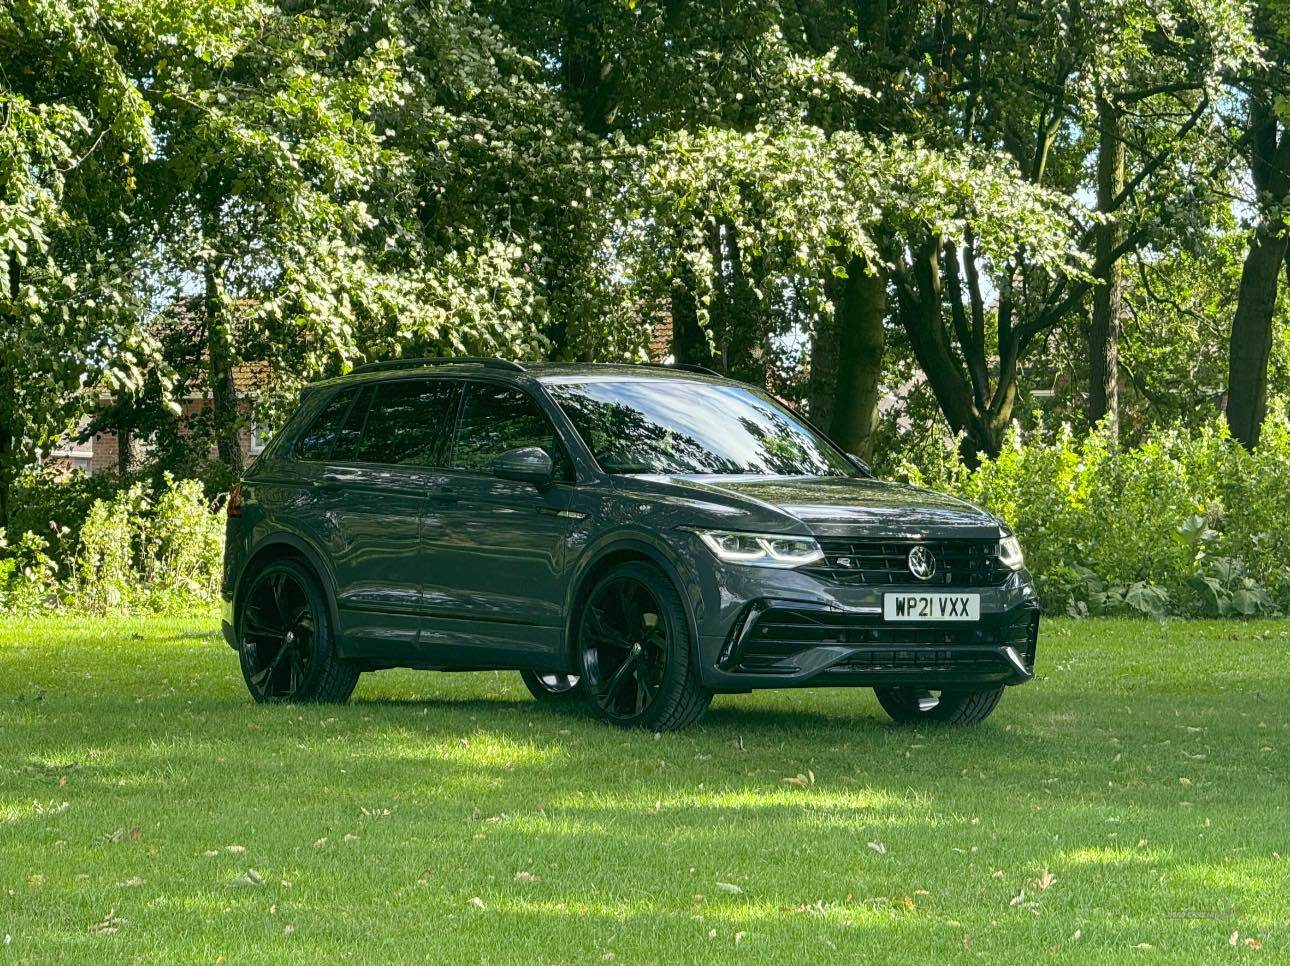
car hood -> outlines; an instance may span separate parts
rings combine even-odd
[[[668,483],[688,489],[708,492],[714,496],[734,497],[773,508],[806,524],[811,531],[822,536],[852,536],[861,534],[885,537],[998,537],[999,525],[997,518],[965,501],[926,489],[874,479],[858,478],[838,478],[693,475],[667,477]]]

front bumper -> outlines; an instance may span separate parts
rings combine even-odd
[[[975,622],[886,622],[882,616],[882,594],[923,588],[891,586],[875,587],[837,587],[802,574],[780,572],[773,578],[747,573],[740,607],[727,607],[719,635],[710,623],[698,641],[704,686],[721,693],[770,688],[836,686],[913,686],[931,690],[978,689],[1020,684],[1033,679],[1040,611],[1028,573],[1019,570],[998,587],[962,587],[962,591],[981,594],[981,618]],[[937,587],[937,591],[954,591],[959,588]],[[726,596],[735,589],[725,582]]]

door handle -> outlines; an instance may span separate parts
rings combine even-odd
[[[331,474],[324,474],[323,478],[316,478],[311,481],[312,487],[317,490],[330,490],[338,488],[345,481],[341,477]]]
[[[443,485],[432,490],[430,494],[431,498],[440,502],[451,503],[458,502],[460,498],[456,491],[451,488]]]

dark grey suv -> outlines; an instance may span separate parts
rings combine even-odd
[[[1017,540],[996,517],[954,498],[877,479],[802,419],[757,389],[694,368],[533,364],[463,358],[373,364],[312,388],[230,497],[222,627],[256,700],[344,701],[362,672],[401,666],[440,670],[516,669],[539,700],[585,700],[594,714],[614,724],[660,729],[684,727],[701,717],[714,693],[803,686],[872,686],[886,711],[899,722],[977,723],[990,714],[1006,687],[1032,678],[1040,610]]]

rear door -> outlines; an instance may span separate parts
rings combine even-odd
[[[456,409],[459,387],[449,380],[406,378],[368,385],[352,406],[320,482],[329,510],[322,521],[334,572],[341,629],[354,655],[415,660],[420,658],[419,631],[423,597],[421,527],[431,490],[443,485],[441,466]]]
[[[521,665],[559,648],[563,630],[564,579],[580,514],[571,511],[574,475],[571,460],[552,423],[535,398],[516,385],[473,380],[466,382],[442,488],[432,494],[433,507],[421,536],[436,584],[427,587],[426,615],[422,625],[422,641],[448,648],[458,662],[488,664],[511,662]],[[506,450],[537,445],[551,454],[557,469],[557,483],[543,492],[531,484],[499,479],[489,472],[491,461]]]

